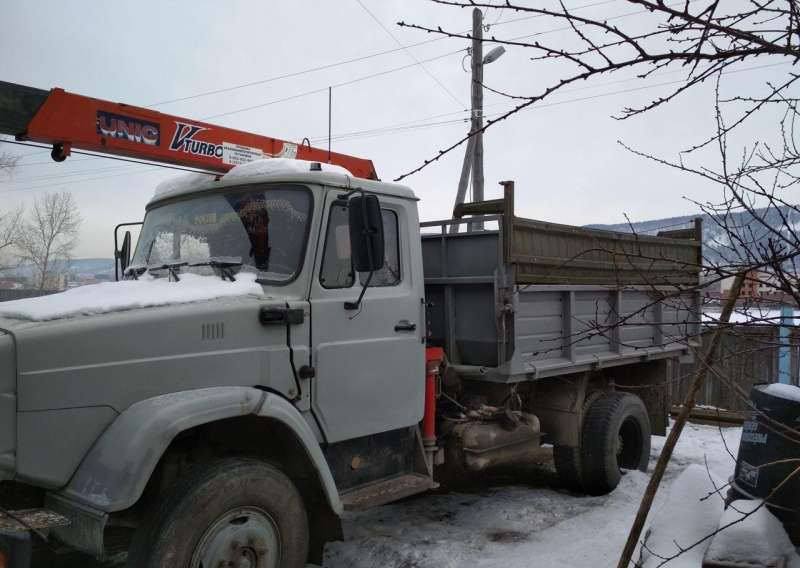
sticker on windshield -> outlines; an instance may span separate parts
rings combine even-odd
[[[240,165],[265,158],[264,152],[259,148],[250,147],[226,142],[223,142],[222,160],[224,164],[233,165]]]

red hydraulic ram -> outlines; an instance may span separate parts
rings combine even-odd
[[[444,352],[442,348],[438,347],[428,347],[426,350],[426,372],[425,395],[425,401],[423,421],[423,441],[426,446],[435,445],[436,439],[435,420],[436,422],[436,383],[439,372],[439,368],[444,358]]]
[[[293,158],[339,165],[351,172],[357,178],[378,179],[371,160],[346,155],[248,132],[219,126],[196,120],[161,113],[150,109],[92,98],[67,92],[57,87],[48,91],[0,81],[0,134],[10,134],[20,139],[53,145],[53,158],[60,162],[69,155],[72,148],[159,162],[224,173],[235,166],[257,159],[274,157]]]

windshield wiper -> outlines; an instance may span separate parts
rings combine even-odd
[[[169,274],[174,280],[176,282],[180,282],[179,273],[179,269],[184,266],[188,266],[188,262],[184,261],[179,262],[165,263],[161,265],[150,266],[146,269],[150,272],[160,270],[168,270]]]
[[[134,280],[138,280],[139,276],[147,272],[148,268],[146,265],[129,265],[123,273],[123,280],[127,280],[130,276]]]
[[[204,261],[189,264],[190,267],[209,266],[217,273],[217,269],[222,280],[228,280],[232,282],[236,281],[234,274],[234,268],[241,267],[243,263],[240,257],[211,257]]]

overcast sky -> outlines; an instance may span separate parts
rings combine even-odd
[[[469,76],[462,67],[464,40],[443,39],[385,55],[237,90],[160,105],[156,103],[309,69],[397,48],[397,42],[371,18],[357,0],[225,1],[48,2],[29,0],[4,3],[0,53],[0,80],[47,89],[57,86],[80,94],[154,108],[161,111],[197,119],[258,105],[264,106],[209,121],[297,142],[306,137],[324,147],[327,130],[327,92],[311,94],[272,104],[267,103],[379,73],[384,74],[333,89],[333,150],[373,159],[380,177],[390,181],[465,134],[469,89]],[[687,93],[668,107],[627,122],[611,118],[623,107],[644,103],[667,87],[642,88],[677,80],[679,75],[665,74],[640,82],[608,78],[569,91],[488,130],[485,139],[486,197],[500,196],[499,180],[516,180],[518,215],[571,224],[606,223],[651,219],[693,213],[697,209],[683,198],[714,200],[720,196],[716,187],[633,156],[617,144],[618,139],[639,149],[671,157],[713,130],[713,93],[711,85]],[[76,155],[60,165],[50,162],[49,152],[3,145],[6,151],[24,156],[11,180],[0,180],[0,210],[30,202],[47,191],[73,191],[84,219],[77,257],[112,256],[112,229],[117,222],[139,220],[157,182],[180,173]],[[398,20],[463,31],[471,26],[470,11],[434,5],[426,0],[361,0],[401,43],[408,46],[433,37],[422,32],[395,26]],[[522,95],[536,94],[565,69],[531,62],[529,50],[511,47],[504,56],[484,69],[487,85]],[[461,149],[406,180],[420,198],[422,220],[449,217],[464,154]],[[552,30],[560,23],[542,18],[503,23],[520,15],[492,10],[486,16],[493,35],[509,37]],[[786,74],[788,66],[773,66],[729,75],[725,80],[726,92],[749,92]],[[610,1],[581,12],[585,15],[620,16],[636,10],[622,1]],[[743,140],[769,136],[775,123],[760,119],[741,134]],[[509,108],[509,100],[487,92],[485,101],[487,115]],[[745,69],[773,62],[755,60],[740,66]],[[429,60],[427,64],[384,73],[416,62]],[[567,32],[554,31],[545,36],[552,40]],[[630,15],[632,22],[647,16]],[[591,3],[574,0],[568,5]]]

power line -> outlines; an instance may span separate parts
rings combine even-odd
[[[371,129],[343,133],[333,138],[335,140],[340,140],[353,138],[370,137],[384,131],[388,133],[402,130],[405,125],[428,126],[435,127],[466,122],[467,118],[460,118],[449,121],[433,122],[427,123],[423,121],[461,114],[469,111],[453,111]],[[675,84],[683,80],[646,85],[628,90],[616,91],[561,101],[555,101],[526,109],[530,110],[563,104],[572,102],[576,102],[639,90],[671,84]],[[641,77],[631,77],[626,79],[615,80],[581,87],[570,88],[558,92],[564,94],[602,87],[616,84],[634,81],[641,81]],[[723,72],[725,75],[791,64],[791,62],[780,62],[732,70]],[[675,70],[652,74],[651,77],[670,75],[683,72],[683,70]],[[507,106],[509,102],[499,102],[488,105],[486,107]],[[324,139],[320,136],[310,137],[311,143]],[[506,111],[486,115],[489,116],[499,116]],[[515,105],[510,105],[507,111]]]
[[[227,116],[261,108],[275,104],[303,97],[328,91],[330,87],[337,88],[353,84],[414,67],[418,65],[418,62],[392,68],[382,71],[373,73],[324,87],[284,97],[263,103],[203,117],[203,120],[212,119]],[[422,60],[421,63],[425,63],[441,59],[466,51],[466,47],[458,50],[441,54],[437,56]]]
[[[570,25],[534,33],[515,37],[503,41],[517,41],[523,39],[557,32],[575,29]],[[641,10],[604,18],[604,22],[621,19],[640,14],[650,13],[651,11],[647,9]],[[665,4],[666,7],[670,7],[681,6],[685,4],[685,1],[682,1]],[[574,25],[577,27],[584,27],[590,25],[587,23],[579,23]],[[587,5],[583,7],[591,7],[592,5]],[[602,4],[602,2],[593,5]]]
[[[88,175],[109,171],[118,171],[123,169],[127,169],[135,167],[134,165],[129,165],[127,166],[114,166],[98,168],[94,168],[75,171],[68,171],[63,173],[25,178],[18,181],[23,182],[28,182],[62,178],[80,176],[90,174]]]
[[[334,68],[402,51],[440,41],[448,38],[444,35],[409,44],[400,47],[372,53],[366,55],[308,68],[298,71],[274,76],[218,89],[205,91],[181,97],[161,101],[145,105],[152,107],[204,97],[259,85],[266,84],[276,81]],[[614,2],[619,0],[602,0],[603,1],[584,4],[569,10],[576,11]],[[497,22],[492,27],[543,16],[541,15],[535,15]],[[464,30],[464,34],[471,30]]]
[[[355,0],[361,7],[371,18],[399,47],[403,49],[406,53],[449,97],[462,107],[466,107],[459,98],[434,75],[417,58],[375,15],[361,0]]]
[[[20,164],[15,164],[15,168],[34,166],[41,165],[59,165],[60,163],[55,161],[51,159],[52,160],[44,160],[33,162],[28,162]],[[29,156],[40,155],[37,151],[20,157],[23,158]],[[72,161],[84,161],[91,158],[81,157],[83,158],[77,158]]]
[[[30,192],[68,185],[77,181],[81,183],[90,182],[118,178],[119,174],[112,174],[91,178],[87,178],[79,180],[70,180],[39,185],[31,187],[24,187],[0,190],[0,194],[12,193],[21,191]],[[160,170],[154,166],[150,168],[134,172],[127,172],[123,175],[137,175],[145,173],[153,173]],[[86,189],[84,188],[78,188],[76,191]]]
[[[533,19],[544,17],[544,14],[536,14],[532,15],[526,16],[496,22],[489,27],[493,27]],[[619,0],[602,0],[600,1],[578,6],[574,8],[567,8],[571,12],[583,9],[614,3]],[[496,6],[502,10],[506,6],[499,5]]]
[[[416,47],[445,39],[444,36],[429,39],[408,45],[408,46],[395,48],[332,63],[309,68],[302,70],[274,76],[263,79],[235,85],[228,87],[207,91],[172,99],[161,101],[147,105],[151,107],[159,106],[232,91],[273,82],[284,79],[296,77],[353,63],[359,62],[377,57],[402,51],[412,47]]]

